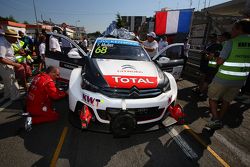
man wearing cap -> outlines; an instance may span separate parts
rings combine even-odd
[[[140,41],[139,40],[140,44],[141,42],[144,48],[152,59],[158,52],[158,44],[156,40],[155,41],[156,35],[154,32],[149,32],[151,33],[147,34],[147,40],[143,42],[144,41]]]
[[[8,99],[15,100],[19,98],[19,86],[16,80],[15,76],[14,67],[16,68],[20,68],[23,66],[20,64],[15,62],[14,50],[13,49],[10,44],[16,42],[19,37],[16,31],[14,30],[6,30],[5,33],[5,38],[2,33],[0,36],[0,76],[2,77],[4,85],[4,99]]]

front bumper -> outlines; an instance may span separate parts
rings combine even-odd
[[[107,117],[105,112],[113,110],[117,112],[122,111],[131,112],[136,116],[141,118],[136,120],[138,125],[152,123],[157,122],[161,120],[165,114],[169,105],[174,102],[177,97],[177,86],[174,78],[171,74],[167,73],[166,74],[169,79],[170,85],[170,91],[163,93],[158,96],[152,98],[132,99],[125,99],[111,98],[99,93],[81,89],[81,69],[79,68],[73,70],[70,78],[69,89],[69,106],[71,111],[77,112],[77,103],[81,103],[86,105],[91,108],[95,117],[98,122],[106,124],[110,124],[110,120]],[[139,115],[144,112],[148,112],[149,116],[147,118]],[[147,113],[144,114],[147,115]]]

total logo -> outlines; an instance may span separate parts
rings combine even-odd
[[[103,77],[106,79],[104,80],[106,80],[110,87],[115,88],[130,88],[134,86],[135,86],[140,89],[141,88],[147,89],[150,88],[156,88],[158,84],[157,81],[157,77],[139,76],[119,76],[107,75]]]
[[[93,97],[83,94],[83,100],[89,104],[92,104],[90,105],[98,107],[99,105],[99,103],[104,103],[104,101],[99,99],[97,99]]]
[[[155,83],[148,78],[139,78],[131,77],[127,78],[127,77],[114,76],[111,78],[114,78],[115,82],[118,83],[135,83],[133,84],[139,83],[137,84],[144,83],[153,84]]]

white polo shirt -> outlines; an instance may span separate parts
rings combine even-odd
[[[153,42],[144,41],[143,44],[144,46],[154,49],[154,51],[152,52],[147,51],[147,52],[152,59],[158,52],[158,45],[157,41],[154,40]]]
[[[39,53],[42,58],[45,53],[45,49],[46,49],[45,43],[41,43],[39,46]]]
[[[14,62],[15,60],[14,54],[14,50],[12,48],[10,43],[6,40],[4,36],[0,36],[0,57],[8,59]]]
[[[54,49],[59,52],[61,52],[61,49],[58,39],[56,38],[52,35],[53,36],[50,36],[49,45],[49,49],[51,52],[53,48]]]

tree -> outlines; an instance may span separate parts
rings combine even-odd
[[[18,22],[18,21],[14,19],[15,18],[11,15],[8,17],[1,17],[0,15],[0,21],[11,21],[19,23]]]
[[[11,14],[9,17],[7,17],[9,21],[17,22],[17,23],[19,22],[15,19],[14,18]]]
[[[119,28],[124,27],[126,23],[123,21],[119,13],[117,13],[116,16],[116,23],[117,21],[116,25],[118,29]]]
[[[95,37],[96,38],[101,36],[101,35],[100,31],[95,31],[97,32],[89,33],[88,32],[88,37]]]
[[[29,24],[28,21],[25,20],[23,23],[24,24]]]

